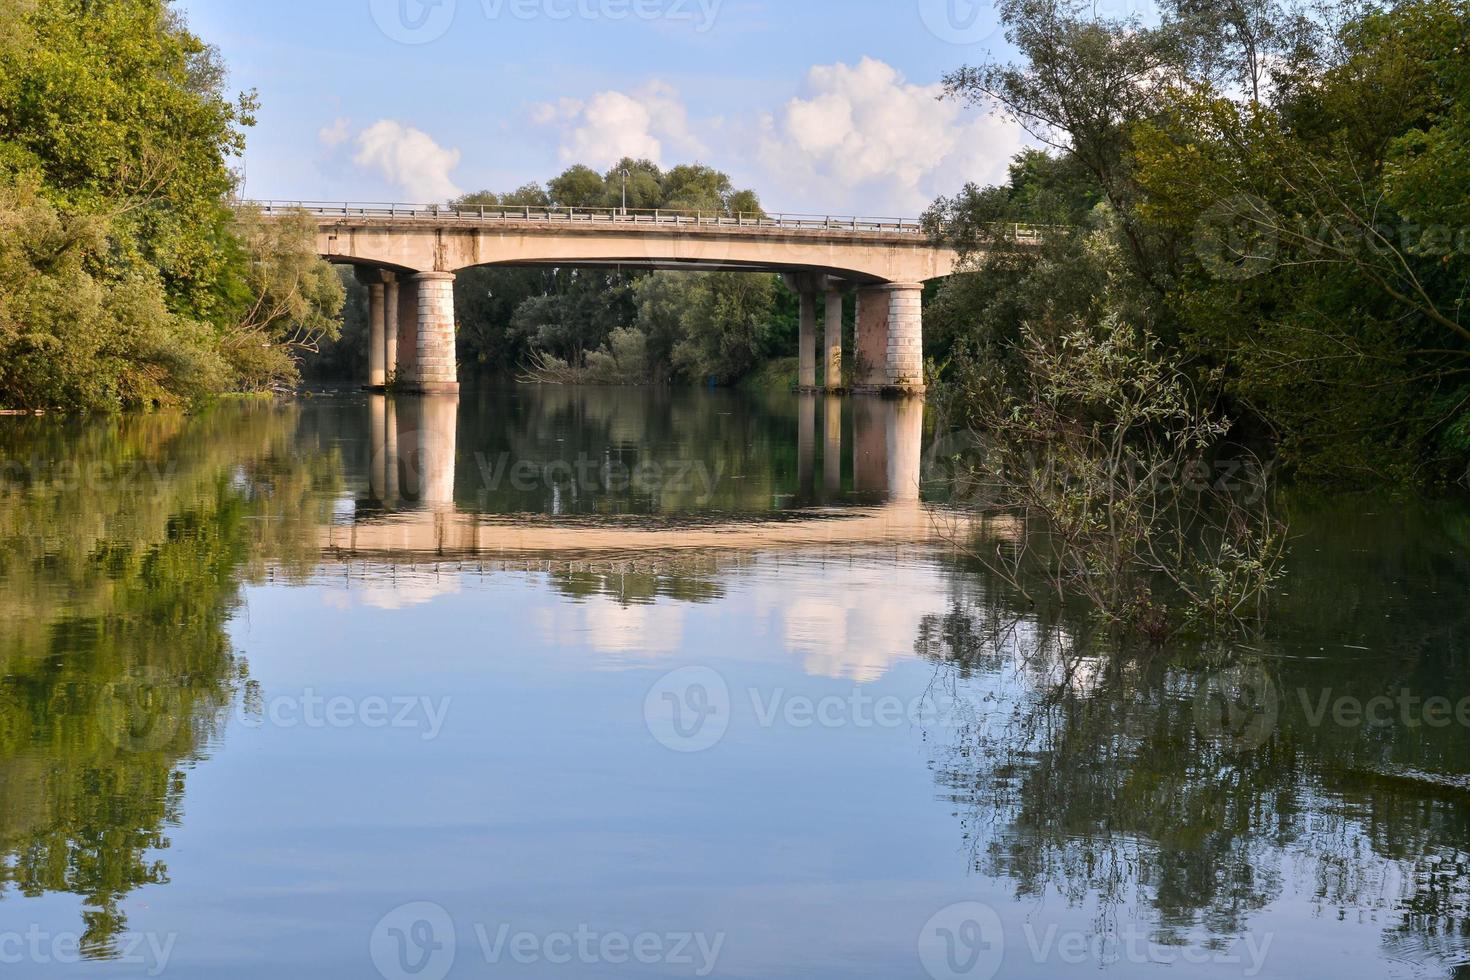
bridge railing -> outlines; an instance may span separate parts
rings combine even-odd
[[[303,210],[317,217],[412,219],[419,218],[472,222],[538,221],[551,223],[636,224],[766,228],[924,234],[922,224],[916,219],[781,213],[733,213],[696,210],[479,206],[468,208],[453,208],[448,206],[383,203],[355,203],[343,204],[302,201],[257,201],[244,203],[257,207],[266,214]]]

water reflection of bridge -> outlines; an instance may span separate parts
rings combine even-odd
[[[797,400],[795,485],[772,488],[764,507],[703,508],[698,494],[661,513],[561,513],[557,502],[570,488],[547,484],[541,513],[468,506],[474,481],[488,478],[490,470],[463,438],[458,395],[396,399],[374,395],[369,400],[371,456],[366,500],[324,530],[324,550],[339,560],[395,563],[457,559],[566,564],[722,565],[754,552],[846,546],[900,546],[930,541],[953,532],[953,521],[920,504],[923,416],[922,401],[800,395]],[[557,460],[564,478],[602,481],[599,486],[635,481],[650,465],[667,480],[704,462],[650,457],[617,473],[618,462],[605,456],[596,460],[597,472],[579,473],[569,460]],[[505,480],[521,459],[500,463],[494,477]],[[549,463],[540,457],[527,470],[544,474]],[[707,471],[694,479],[714,479]]]

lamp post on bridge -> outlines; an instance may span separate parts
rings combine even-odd
[[[622,180],[622,205],[621,212],[622,216],[627,216],[627,183],[631,173],[626,169],[622,169],[620,172]]]

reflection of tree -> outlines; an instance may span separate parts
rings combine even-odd
[[[1060,609],[1031,609],[1003,582],[971,567],[956,572],[950,611],[924,621],[916,646],[949,684],[983,690],[985,710],[933,751],[936,780],[959,811],[976,871],[1012,879],[1022,897],[1054,893],[1098,909],[1097,930],[1106,935],[1124,913],[1152,923],[1159,942],[1184,943],[1202,931],[1215,943],[1241,934],[1264,907],[1284,894],[1287,877],[1311,883],[1318,909],[1386,913],[1384,943],[1412,959],[1437,954],[1445,962],[1464,962],[1470,905],[1470,734],[1462,727],[1314,725],[1303,699],[1315,705],[1324,692],[1363,700],[1405,688],[1458,701],[1470,694],[1463,653],[1470,615],[1462,600],[1469,567],[1464,547],[1425,556],[1424,541],[1464,541],[1463,527],[1431,517],[1355,519],[1342,511],[1299,508],[1292,522],[1312,544],[1293,559],[1289,587],[1265,636],[1251,647],[1225,651],[1130,651],[1086,641],[1082,618]],[[1213,740],[1196,724],[1195,695],[1221,663],[1264,663],[1279,695],[1280,716],[1264,746],[1248,749]]]
[[[598,596],[610,598],[626,606],[652,604],[661,598],[693,603],[706,603],[716,601],[724,595],[724,587],[715,579],[688,574],[609,571],[566,571],[553,573],[549,583],[562,595],[576,599],[584,599]]]
[[[84,954],[107,957],[125,924],[119,902],[139,886],[167,882],[167,867],[151,854],[168,846],[163,828],[179,819],[186,765],[202,758],[246,669],[232,654],[225,628],[238,603],[240,582],[270,560],[297,574],[311,567],[302,527],[320,516],[307,504],[338,480],[332,459],[299,456],[289,446],[296,413],[269,406],[222,408],[197,418],[155,416],[81,426],[37,421],[6,426],[0,436],[0,458],[8,463],[0,496],[0,795],[0,878],[28,897],[63,891],[86,899]]]

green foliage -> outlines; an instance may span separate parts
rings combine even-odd
[[[20,408],[41,408],[59,405],[99,409],[117,406],[161,404],[202,395],[223,385],[229,370],[210,326],[171,312],[159,274],[142,267],[121,278],[107,278],[103,269],[110,249],[109,222],[101,217],[65,217],[28,182],[17,186],[0,183],[0,400]]]
[[[1330,3],[1302,10],[1269,0],[1224,6],[1171,1],[1156,25],[1100,19],[1069,0],[1009,0],[1002,8],[1023,61],[958,71],[947,79],[953,96],[1005,106],[1057,152],[1019,157],[1008,187],[970,188],[930,210],[931,227],[970,256],[994,288],[959,277],[939,295],[929,356],[942,363],[955,350],[970,350],[1016,381],[1015,364],[1004,359],[1025,327],[1078,319],[1095,326],[1107,315],[1148,326],[1179,362],[1220,370],[1245,436],[1271,437],[1299,472],[1360,481],[1463,473],[1470,427],[1470,325],[1465,321],[1470,265],[1470,109],[1470,10],[1462,0],[1419,0],[1390,7]],[[1090,231],[1047,235],[1039,249],[1015,247],[994,223],[1057,221]]]
[[[602,176],[590,168],[583,165],[575,165],[548,183],[548,189],[553,205],[558,207],[587,208],[603,206],[607,198],[608,188]]]
[[[0,404],[95,409],[181,403],[233,386],[255,387],[295,379],[294,353],[331,334],[340,301],[331,272],[311,251],[314,232],[290,221],[272,228],[227,206],[235,182],[228,160],[243,149],[243,129],[253,123],[254,96],[227,99],[221,92],[224,71],[217,52],[188,31],[180,15],[164,0],[34,0],[7,8],[0,51]]]
[[[637,288],[638,326],[650,339],[650,356],[669,348],[676,372],[686,380],[697,383],[712,380],[721,384],[733,383],[753,371],[769,350],[768,341],[779,284],[776,276],[765,274],[719,273],[659,273],[642,281]]]
[[[1264,484],[1235,492],[1212,482],[1209,455],[1227,435],[1231,423],[1212,409],[1189,377],[1170,363],[1156,338],[1108,317],[1097,328],[1073,327],[1048,336],[1028,329],[1017,349],[1029,382],[1023,394],[982,374],[964,374],[966,422],[985,449],[970,474],[990,506],[1020,522],[1012,553],[991,563],[1024,592],[1037,575],[1048,593],[1084,596],[1103,624],[1143,632],[1157,640],[1183,627],[1231,628],[1253,619],[1281,573],[1284,536],[1269,508]]]

